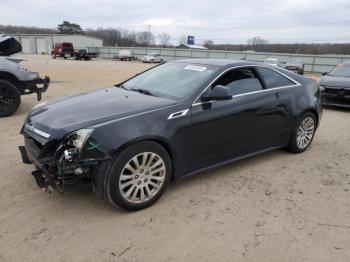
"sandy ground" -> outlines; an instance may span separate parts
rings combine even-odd
[[[312,147],[305,154],[295,155],[279,150],[245,160],[171,184],[161,199],[152,207],[142,211],[129,213],[114,208],[106,202],[98,199],[90,192],[80,192],[47,194],[38,189],[30,174],[32,167],[21,163],[17,147],[23,143],[19,130],[27,113],[37,102],[33,96],[25,96],[18,112],[11,117],[0,119],[0,261],[180,261],[266,261],[270,262],[305,261],[350,261],[350,111],[335,109],[325,109],[323,118]],[[150,66],[139,63],[96,60],[91,62],[52,60],[45,56],[25,56],[29,61],[22,65],[50,76],[53,82],[44,96],[45,100],[111,85]]]

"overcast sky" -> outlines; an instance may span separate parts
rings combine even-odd
[[[262,0],[258,1],[248,0],[195,0],[179,1],[155,0],[149,1],[141,0],[8,0],[0,0],[0,24],[20,25],[55,28],[63,19],[80,24],[82,28],[115,27],[138,31],[147,30],[147,25],[151,24],[151,31],[156,35],[162,32],[171,34],[173,44],[177,44],[182,35],[194,35],[198,45],[205,39],[210,39],[217,43],[245,43],[248,38],[259,36],[272,42],[350,42],[350,0]]]

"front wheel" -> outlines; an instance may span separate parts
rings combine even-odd
[[[299,119],[297,128],[294,130],[290,139],[289,143],[287,147],[287,150],[294,153],[301,153],[305,151],[311,144],[312,140],[313,140],[316,129],[316,119],[314,114],[310,112],[303,114]]]
[[[107,195],[110,203],[130,211],[139,210],[148,207],[158,200],[164,191],[170,179],[172,169],[172,165],[170,157],[166,150],[162,146],[157,143],[149,141],[145,141],[131,146],[127,148],[117,156],[113,163],[108,177],[107,188]]]
[[[9,116],[15,112],[16,112],[20,105],[21,101],[21,95],[17,88],[11,83],[7,81],[3,80],[0,80],[0,117],[5,117]]]

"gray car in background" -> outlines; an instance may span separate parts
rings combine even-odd
[[[147,55],[142,58],[142,62],[147,63],[163,63],[164,60],[163,59],[161,55],[157,53],[152,53]]]
[[[304,73],[304,63],[303,65],[302,61],[295,59],[290,59],[283,63],[283,65],[281,66],[290,71],[292,71],[298,74],[303,75]]]
[[[21,67],[20,64],[24,59],[12,56],[12,55],[22,51],[22,46],[17,40],[12,37],[5,35],[0,35],[0,117],[4,117],[9,116],[15,112],[16,112],[20,105],[21,101],[21,95],[24,95],[36,93],[39,101],[41,100],[41,94],[47,90],[50,81],[49,77],[41,78],[37,72],[32,72]]]
[[[350,108],[350,61],[341,63],[329,72],[323,72],[320,81],[320,85],[322,92],[322,101],[324,105],[345,107]]]

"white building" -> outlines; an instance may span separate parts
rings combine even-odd
[[[9,34],[15,38],[21,43],[22,47],[22,53],[42,54],[40,53],[50,54],[53,44],[57,43],[68,42],[72,43],[75,49],[83,49],[89,47],[103,47],[103,40],[98,38],[93,37],[84,35],[72,34]]]

